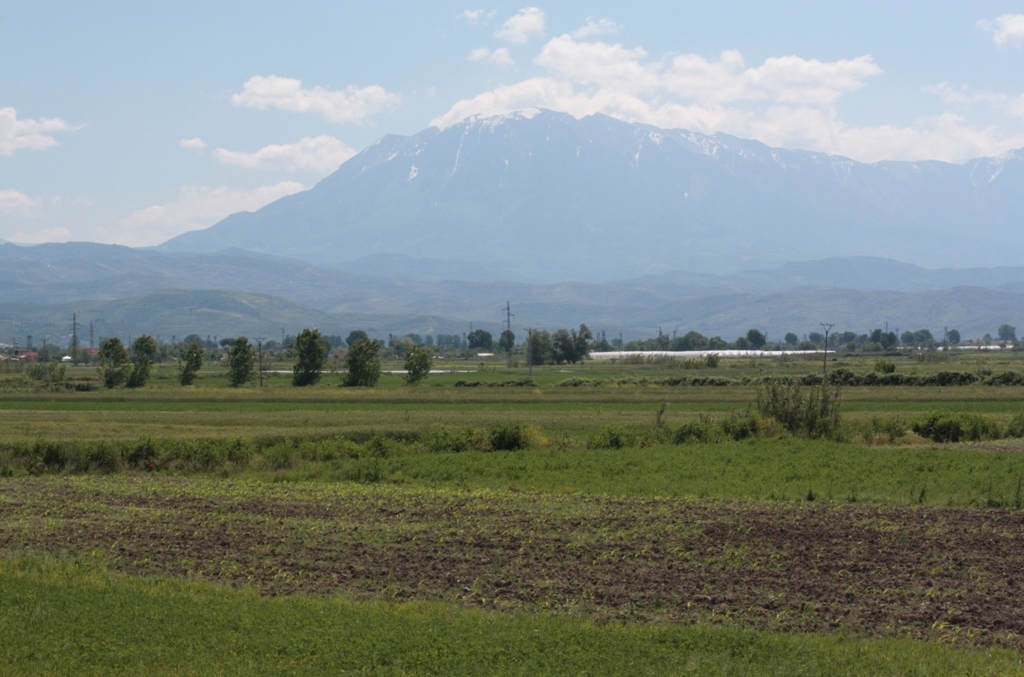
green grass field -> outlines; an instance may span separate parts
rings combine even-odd
[[[195,387],[179,388],[169,367],[158,366],[150,386],[134,391],[49,392],[17,373],[0,373],[0,495],[0,629],[11,674],[139,672],[156,674],[261,673],[692,674],[1015,674],[1021,670],[1016,612],[1024,593],[1012,574],[1024,564],[1015,553],[1024,501],[1024,440],[1014,438],[940,444],[913,434],[909,426],[933,412],[975,413],[1002,432],[1024,408],[1024,386],[854,386],[842,389],[842,442],[778,435],[673,444],[674,430],[699,420],[721,422],[757,412],[757,388],[738,382],[767,375],[798,376],[821,369],[815,359],[723,360],[718,369],[686,370],[664,365],[593,364],[534,368],[530,387],[455,387],[456,381],[505,382],[527,377],[529,371],[492,362],[452,362],[417,388],[385,374],[378,389],[342,389],[330,374],[315,388],[293,389],[286,374],[267,375],[264,387],[227,388],[219,368],[208,367]],[[934,360],[895,358],[900,373],[1024,371],[1024,360],[1009,352]],[[759,578],[782,553],[825,582],[855,573],[846,588],[808,589],[799,577]],[[275,559],[282,586],[227,575],[241,555]],[[729,386],[661,386],[643,382],[699,372],[732,380]],[[523,449],[491,452],[487,438],[496,424],[523,430]],[[694,523],[653,537],[626,524],[669,514]],[[518,539],[544,533],[546,560],[520,561]],[[381,521],[379,530],[339,544],[324,537]],[[829,367],[871,372],[874,359],[840,356]],[[598,520],[570,547],[559,539],[587,514]],[[441,506],[459,504],[484,511],[463,526]],[[863,543],[881,537],[874,554],[845,543],[868,524]],[[474,570],[477,583],[445,579],[444,570]],[[488,501],[516,528],[489,526]],[[920,562],[897,553],[910,544],[929,555]],[[561,387],[570,378],[602,380],[599,386]],[[515,603],[497,604],[510,589],[522,592]],[[622,586],[622,595],[599,602],[602,592]],[[90,378],[96,371],[78,366],[70,377]],[[815,564],[829,551],[837,569]],[[482,602],[476,587],[501,593]],[[433,548],[451,542],[454,554]]]
[[[4,638],[4,674],[94,674],[213,675],[224,674],[502,674],[845,675],[1024,675],[1019,654],[999,649],[965,650],[905,640],[868,640],[849,637],[750,632],[739,628],[664,624],[597,623],[586,618],[544,614],[501,614],[436,603],[359,602],[302,597],[262,598],[254,594],[175,579],[127,578],[76,560],[60,562],[25,557],[0,561],[0,633]]]

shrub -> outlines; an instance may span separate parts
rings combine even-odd
[[[152,439],[147,437],[142,440],[133,447],[128,453],[126,460],[130,467],[149,470],[154,468],[156,460],[158,455]]]
[[[1024,438],[1024,410],[1014,415],[1009,424],[1005,432],[1005,437]]]
[[[978,414],[941,412],[932,414],[924,420],[913,424],[912,428],[914,432],[935,442],[979,441],[985,439],[996,439],[1000,437],[1000,429],[996,423]]]
[[[757,436],[757,422],[755,418],[749,415],[734,415],[722,421],[722,430],[726,437],[737,441],[750,438]]]
[[[842,385],[855,386],[860,384],[860,379],[855,373],[848,369],[844,368],[835,368],[828,376],[828,383],[835,386]]]
[[[894,362],[881,358],[877,358],[874,364],[874,371],[881,374],[890,374],[895,372],[896,366]]]
[[[521,378],[501,381],[473,381],[459,380],[454,383],[454,387],[536,387],[536,383],[532,378],[526,377]]]
[[[488,438],[490,449],[496,451],[509,451],[522,449],[527,447],[528,443],[526,427],[520,423],[494,423],[488,429]]]
[[[997,375],[993,375],[985,379],[985,383],[989,385],[1014,386],[1024,385],[1024,375],[1018,372],[1008,371]]]
[[[794,435],[835,438],[838,434],[840,424],[839,405],[840,400],[838,385],[824,385],[813,387],[804,396],[799,383],[788,383],[779,379],[764,379],[758,386],[758,410],[761,417],[774,419],[777,423]]]
[[[591,438],[589,446],[593,448],[619,449],[630,446],[635,446],[630,442],[635,442],[635,435],[618,426],[607,426]]]
[[[57,391],[65,389],[68,385],[66,379],[66,365],[58,362],[51,362],[47,364],[38,363],[31,365],[28,372],[28,376],[33,379],[39,381],[42,387],[48,390]]]
[[[872,439],[880,435],[885,436],[890,442],[894,442],[908,432],[908,424],[903,418],[898,415],[888,418],[873,417],[869,425],[867,437]]]
[[[444,428],[436,428],[430,430],[423,436],[422,440],[427,449],[434,453],[460,453],[471,448],[470,440],[463,430]]]
[[[713,441],[715,436],[714,426],[715,422],[714,419],[702,413],[698,420],[685,423],[674,431],[672,439],[673,443],[678,444],[694,443],[696,442],[705,443]]]

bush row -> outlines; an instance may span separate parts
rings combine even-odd
[[[500,381],[475,381],[459,380],[454,383],[454,387],[466,388],[477,387],[536,387],[537,384],[529,377]]]
[[[381,480],[380,460],[396,453],[458,453],[472,451],[510,451],[550,445],[537,428],[513,422],[497,422],[485,427],[437,427],[421,433],[363,434],[316,439],[153,440],[148,438],[133,442],[97,441],[33,441],[0,445],[0,477],[21,473],[108,473],[126,471],[159,471],[177,473],[227,473],[289,470],[308,462],[337,465],[343,479],[364,482]],[[565,438],[556,445],[560,448],[641,448],[662,444],[679,445],[789,436],[843,440],[861,438],[869,442],[894,442],[911,432],[938,443],[1024,438],[1024,410],[1004,426],[984,415],[959,412],[936,412],[912,421],[897,415],[851,426],[839,420],[836,394],[816,388],[802,394],[798,388],[777,388],[765,387],[760,395],[758,411],[717,416],[702,414],[696,419],[675,427],[662,425],[643,427],[609,426],[575,439]]]
[[[778,380],[784,383],[811,386],[821,385],[824,381],[833,386],[955,386],[980,385],[1003,386],[1024,386],[1024,373],[1011,371],[993,375],[984,375],[967,372],[944,371],[925,375],[869,372],[862,375],[843,368],[837,368],[828,374],[827,381],[819,374],[810,374],[800,377],[744,377],[739,379],[705,376],[654,378],[634,377],[594,379],[575,377],[561,381],[555,386],[565,388],[633,385],[674,386],[706,386],[759,385],[769,380]]]
[[[108,473],[126,470],[184,472],[229,472],[246,470],[269,471],[290,469],[302,462],[329,462],[337,460],[383,458],[398,450],[408,449],[439,453],[447,453],[471,450],[488,451],[510,451],[526,448],[540,438],[536,429],[517,423],[497,422],[483,428],[436,428],[423,433],[369,434],[313,439],[154,440],[147,437],[136,442],[118,441],[52,441],[16,442],[0,446],[0,476],[11,475],[16,469],[31,474],[56,473]]]

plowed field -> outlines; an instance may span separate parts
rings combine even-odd
[[[356,597],[442,599],[491,608],[582,612],[600,617],[646,620],[734,622],[761,629],[940,638],[959,643],[1021,646],[1024,633],[1024,513],[1006,510],[866,506],[812,502],[742,502],[635,499],[422,489],[397,486],[281,484],[158,477],[33,478],[0,481],[0,550],[82,556],[98,553],[117,569],[130,574],[190,576],[231,585],[250,585],[262,594],[340,594]]]

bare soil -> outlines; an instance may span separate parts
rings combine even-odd
[[[263,595],[338,594],[361,598],[439,599],[491,608],[587,613],[601,618],[683,622],[733,622],[760,629],[936,638],[961,644],[1021,646],[1024,633],[1024,513],[1007,510],[868,506],[814,502],[741,502],[603,498],[590,496],[436,491],[395,486],[292,485],[159,477],[119,476],[64,479],[40,478],[0,480],[0,551],[86,556],[97,553],[119,571],[134,575],[187,576],[235,586],[251,586]]]

